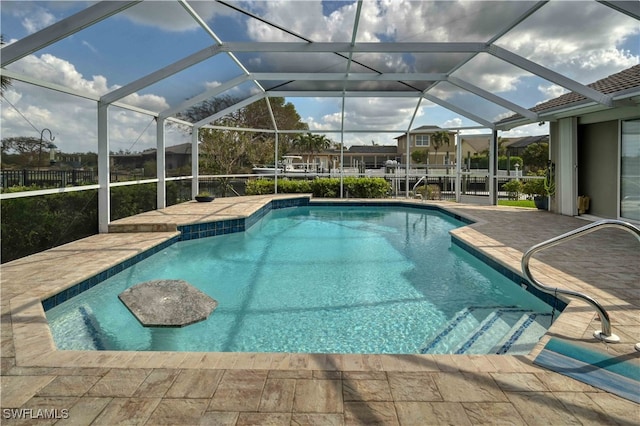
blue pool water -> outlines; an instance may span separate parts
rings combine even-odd
[[[273,210],[245,232],[176,243],[47,312],[55,343],[59,349],[157,350],[338,353],[417,353],[464,309],[502,306],[548,314],[550,307],[471,255],[451,243],[449,231],[464,224],[439,212],[399,207],[343,207],[302,207]],[[219,301],[218,307],[206,321],[178,329],[143,328],[116,296],[125,289],[141,282],[157,279],[183,279]]]

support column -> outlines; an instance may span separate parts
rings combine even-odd
[[[199,192],[199,151],[198,142],[199,128],[195,127],[192,130],[192,153],[191,158],[192,164],[191,166],[192,172],[191,195],[193,200]]]
[[[556,164],[556,193],[555,198],[556,202],[555,211],[564,215],[573,216],[577,216],[577,199],[578,193],[577,170],[577,117],[571,117],[562,119],[557,122],[557,131],[550,133],[551,157],[551,161]]]
[[[157,130],[156,134],[157,142],[157,157],[156,155],[157,167],[157,209],[162,209],[166,207],[166,183],[165,160],[165,119],[158,117],[157,120]]]
[[[456,155],[456,163],[455,192],[455,196],[456,202],[460,202],[461,190],[460,191],[461,185],[461,170],[462,152],[461,139],[458,130],[455,135]]]
[[[407,133],[406,161],[406,172],[405,193],[405,198],[409,198],[409,170],[410,158],[411,134],[409,130]],[[427,182],[424,183],[427,184]],[[397,167],[396,170],[397,172]]]
[[[275,167],[274,174],[275,172],[274,181],[274,193],[278,195],[278,166],[279,134],[277,130],[275,133],[274,155],[274,161]]]
[[[498,205],[498,181],[497,177],[498,171],[498,142],[497,131],[493,130],[490,142],[489,174],[489,189],[490,205]]]
[[[110,220],[110,169],[109,146],[109,130],[108,109],[109,105],[98,102],[98,180],[99,184],[98,195],[98,228],[100,233],[107,233]]]

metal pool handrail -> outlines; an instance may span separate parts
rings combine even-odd
[[[592,305],[598,312],[600,316],[602,326],[602,330],[594,332],[594,337],[609,342],[614,342],[619,341],[619,337],[611,333],[611,325],[608,313],[596,300],[589,296],[582,293],[566,289],[553,288],[544,285],[533,277],[529,267],[530,258],[536,253],[544,249],[557,245],[561,243],[590,233],[602,228],[607,228],[611,227],[616,228],[623,229],[635,235],[640,242],[640,228],[630,223],[624,221],[604,219],[584,226],[558,236],[533,246],[523,255],[521,263],[523,273],[528,281],[536,288],[541,291],[548,294],[562,294],[580,299]]]

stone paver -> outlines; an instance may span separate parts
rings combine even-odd
[[[113,222],[113,233],[94,236],[2,265],[0,293],[1,396],[2,424],[33,424],[26,419],[7,418],[5,409],[14,409],[17,416],[40,409],[68,415],[57,424],[80,425],[94,424],[315,425],[383,424],[387,425],[488,424],[536,425],[541,424],[637,424],[640,419],[640,405],[531,364],[547,337],[528,356],[466,355],[255,354],[251,353],[92,352],[55,350],[40,301],[175,236],[177,225],[240,217],[253,213],[273,198],[269,196],[216,199],[213,203],[187,203]],[[634,237],[620,230],[606,229],[538,254],[532,263],[533,272],[543,280],[595,295],[610,311],[614,331],[622,338],[622,343],[605,346],[612,354],[638,359],[632,345],[640,339],[640,249]],[[534,244],[588,223],[580,219],[527,209],[435,203],[477,223],[452,231],[453,237],[465,241],[513,271],[519,271],[521,254]],[[592,309],[582,302],[571,302],[548,332],[603,348],[590,334],[600,327]],[[53,424],[57,419],[40,419],[37,424]]]

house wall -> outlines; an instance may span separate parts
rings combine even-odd
[[[619,158],[618,151],[618,120],[605,121],[607,122],[582,125],[578,125],[578,194],[590,196],[590,208],[588,213],[605,218],[617,218],[617,190],[618,186],[617,171]]]
[[[423,132],[416,133],[411,133],[410,154],[416,150],[429,149],[429,163],[441,165],[445,163],[445,159],[448,152],[449,164],[454,164],[456,155],[455,137],[455,133],[448,133],[450,141],[449,145],[442,146],[437,152],[437,157],[435,151],[432,146],[426,147],[415,147],[415,135],[420,134],[426,134]],[[407,137],[406,134],[397,138],[397,151],[402,163],[406,163],[407,149]],[[409,164],[413,164],[412,160]],[[431,135],[432,133],[425,133]]]
[[[586,213],[605,218],[618,218],[618,199],[619,183],[618,179],[619,147],[619,121],[638,117],[638,107],[626,106],[569,117],[561,118],[550,123],[550,145],[551,159],[556,165],[556,196],[552,197],[551,210],[558,213],[569,215],[577,214],[577,195],[585,195],[590,197],[590,210]],[[576,160],[572,163],[572,123],[576,123]],[[578,182],[574,188],[571,177],[573,168],[577,168],[576,178]]]

